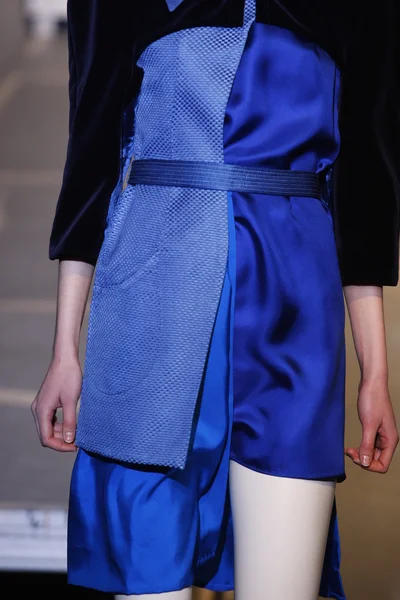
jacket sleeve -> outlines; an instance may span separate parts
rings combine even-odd
[[[133,43],[133,27],[132,0],[68,0],[69,93],[70,105],[69,128],[69,138],[62,185],[56,208],[50,239],[49,259],[60,259],[81,260],[95,265],[102,242],[110,196],[119,178],[120,165],[121,130],[125,106],[132,91]]]
[[[335,166],[334,217],[339,261],[343,285],[398,285],[399,229],[400,125],[399,117],[400,99],[399,45],[397,41],[398,8],[395,0],[386,0],[378,6],[372,5],[371,14],[358,14],[357,28],[352,31],[352,37],[342,79],[340,117],[341,150]],[[364,3],[365,10],[370,7]]]

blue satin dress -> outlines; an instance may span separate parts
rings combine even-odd
[[[79,450],[74,468],[70,494],[68,563],[69,583],[119,594],[157,594],[196,585],[220,592],[234,588],[233,559],[233,525],[230,508],[228,472],[230,458],[261,473],[291,478],[344,480],[344,377],[345,373],[344,306],[330,208],[325,201],[295,197],[275,197],[235,192],[229,194],[229,256],[222,293],[211,342],[189,457],[185,470],[126,465]],[[252,22],[226,110],[224,125],[224,161],[238,164],[326,172],[333,163],[339,151],[338,115],[339,73],[334,61],[316,45],[284,29]],[[334,505],[319,594],[339,600],[345,599],[340,573],[340,549],[336,511]]]

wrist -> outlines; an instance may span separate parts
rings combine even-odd
[[[59,362],[67,360],[79,360],[79,344],[72,340],[67,342],[55,342],[53,346],[52,357],[54,362]]]
[[[379,368],[375,367],[364,369],[366,368],[361,369],[361,385],[367,385],[371,383],[379,383],[387,385],[389,376],[388,375],[388,370],[387,366],[383,366]]]
[[[376,335],[377,340],[371,342],[359,352],[358,359],[361,376],[361,381],[365,383],[370,382],[387,382],[388,378],[388,366],[387,355],[384,335],[377,337]]]

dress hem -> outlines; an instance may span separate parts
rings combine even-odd
[[[231,452],[229,459],[243,466],[244,467],[256,472],[267,475],[292,479],[315,480],[321,481],[322,480],[336,480],[337,483],[342,483],[347,477],[345,472],[340,473],[339,475],[325,474],[321,474],[310,476],[311,475],[305,476],[305,475],[282,473],[274,472],[266,470],[262,470],[253,466],[251,466],[244,461],[239,459]]]
[[[220,585],[210,585],[205,583],[195,582],[188,584],[184,584],[174,589],[164,589],[156,592],[152,591],[137,590],[133,591],[116,592],[115,590],[102,588],[93,588],[81,582],[72,583],[69,579],[67,584],[75,586],[82,587],[89,589],[94,589],[101,592],[115,594],[121,593],[125,595],[159,594],[164,593],[168,593],[180,591],[188,588],[195,587],[213,592],[225,592],[234,591],[234,584]],[[340,595],[333,593],[319,591],[319,597],[336,600],[346,600],[345,596]]]

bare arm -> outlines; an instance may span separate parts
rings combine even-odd
[[[42,445],[51,448],[61,451],[72,451],[76,449],[74,442],[76,425],[76,408],[82,386],[82,375],[79,359],[79,339],[94,268],[91,264],[75,261],[60,261],[59,268],[56,323],[52,357],[49,368],[39,391],[32,405],[32,411]],[[62,409],[63,417],[62,424],[56,421],[56,409]]]
[[[382,287],[370,286],[348,286],[343,287],[357,356],[360,367],[361,375],[358,397],[358,412],[362,427],[362,441],[359,448],[348,448],[346,452],[354,462],[372,471],[383,473],[387,471],[399,439],[395,418],[390,398],[388,386],[388,371],[383,304],[383,292]]]
[[[59,266],[59,273],[56,328],[53,350],[54,357],[61,359],[65,355],[77,355],[79,348],[79,343],[80,333],[94,268],[93,266],[87,263],[74,261],[60,261]]]

